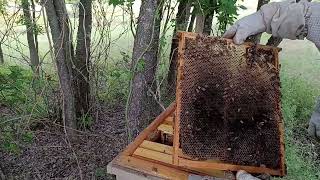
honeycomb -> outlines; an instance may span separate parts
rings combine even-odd
[[[275,51],[271,49],[269,50],[255,47],[239,46],[234,45],[226,40],[212,37],[202,36],[198,36],[195,38],[186,38],[184,51],[180,52],[180,73],[181,78],[178,78],[177,94],[180,98],[177,102],[181,106],[180,115],[180,145],[183,153],[197,160],[217,160],[232,164],[240,165],[259,166],[274,168],[279,168],[280,164],[280,139],[279,122],[281,122],[281,112],[279,107],[280,99],[280,84],[279,71],[276,65]]]

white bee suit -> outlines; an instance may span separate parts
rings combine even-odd
[[[225,38],[232,38],[236,44],[240,44],[244,42],[249,36],[258,34],[264,32],[271,34],[276,37],[279,37],[293,40],[298,39],[302,39],[306,38],[311,41],[315,43],[319,50],[320,48],[320,3],[315,3],[304,0],[297,3],[295,0],[289,0],[281,2],[275,2],[262,6],[260,10],[255,13],[245,17],[239,20],[232,26],[229,29],[224,35]]]

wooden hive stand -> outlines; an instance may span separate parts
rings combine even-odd
[[[123,152],[118,155],[108,166],[108,172],[112,174],[117,174],[114,169],[119,168],[123,168],[130,171],[139,172],[141,179],[168,179],[187,180],[190,174],[195,174],[205,176],[210,176],[227,179],[234,179],[233,171],[244,170],[251,173],[261,174],[262,173],[278,176],[285,176],[284,154],[281,158],[282,166],[280,169],[272,169],[264,167],[260,167],[236,165],[210,160],[202,161],[195,160],[182,153],[179,142],[179,125],[180,121],[176,113],[179,113],[179,106],[174,102],[153,121],[147,128],[143,130],[135,140],[125,148]],[[183,54],[185,41],[186,38],[196,38],[196,33],[179,33],[179,54]],[[284,152],[283,134],[281,134],[282,152]],[[283,123],[280,123],[280,132],[283,133]],[[275,65],[279,67],[278,60]],[[179,92],[177,92],[177,98],[179,98]],[[139,179],[137,178],[131,177],[130,179]],[[265,46],[259,46],[263,48]],[[178,80],[180,77],[178,74]]]

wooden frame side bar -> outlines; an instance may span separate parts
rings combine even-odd
[[[190,36],[195,37],[195,33],[183,32],[178,32],[179,43],[178,48],[178,72],[177,77],[176,98],[176,102],[182,102],[181,101],[181,93],[182,95],[181,88],[181,81],[183,78],[183,70],[184,60],[185,42],[186,36]],[[174,122],[174,132],[173,137],[174,135],[173,144],[173,163],[174,165],[178,165],[179,155],[178,153],[180,145],[180,120],[181,108],[181,104],[177,103],[176,108],[176,114]]]
[[[280,172],[281,176],[283,176],[287,174],[286,170],[285,153],[285,137],[284,133],[285,131],[282,114],[281,105],[281,100],[279,99],[278,101],[277,106],[277,111],[281,113],[279,118],[278,121],[278,127],[280,139]],[[280,69],[279,52],[278,50],[274,50],[275,61],[277,70],[280,72]],[[280,98],[281,98],[281,91],[279,86],[278,89],[278,90],[280,94]]]
[[[264,173],[277,176],[283,176],[282,172],[280,170],[276,170],[268,168],[262,167],[246,166],[229,164],[225,163],[216,162],[200,161],[186,160],[188,159],[179,158],[179,165],[180,167],[189,168],[205,168],[215,170],[234,171],[244,170],[250,173],[258,173],[256,174]]]
[[[148,136],[150,134],[155,130],[156,130],[161,123],[175,111],[176,103],[174,102],[153,121],[149,126],[140,133],[132,143],[128,145],[128,147],[124,150],[122,154],[127,155],[132,155],[135,151],[140,145]]]

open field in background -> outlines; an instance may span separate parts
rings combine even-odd
[[[288,177],[284,178],[290,180],[312,180],[320,179],[320,143],[307,137],[307,131],[308,121],[313,109],[315,98],[320,95],[320,54],[317,48],[311,43],[307,41],[298,41],[285,40],[281,44],[282,51],[280,55],[281,68],[282,90],[283,95],[282,102],[283,111],[286,129],[286,145],[288,173]],[[106,71],[105,79],[108,91],[118,91],[115,93],[106,93],[100,96],[98,100],[107,101],[115,97],[120,89],[125,92],[128,87],[128,78],[124,74],[131,56],[134,39],[130,31],[128,22],[120,10],[117,10],[110,29],[112,30],[110,34],[105,36],[105,38],[110,38],[111,42],[109,50],[110,54],[104,55],[99,59],[94,59],[101,62],[101,68]],[[10,41],[5,42],[8,46],[20,48],[18,50],[14,50],[5,46],[3,48],[5,55],[6,66],[16,65],[23,66],[28,69],[28,67],[22,57],[28,55],[28,53],[25,30],[24,26],[18,26],[14,28],[19,35],[17,40],[21,42],[19,46],[12,36]],[[164,35],[163,44],[164,48],[161,57],[159,78],[164,77],[167,71],[169,62],[168,56],[171,40],[172,30],[170,30]],[[40,35],[39,40],[40,54],[42,58],[47,54],[49,47],[46,35]],[[240,18],[255,11],[257,1],[245,0],[244,3],[248,9],[240,11]],[[53,68],[51,59],[49,54],[45,56],[43,65],[48,74],[54,75],[56,73]],[[139,3],[136,3],[134,10],[137,14],[139,11]],[[268,35],[264,35],[262,43],[266,41]],[[100,35],[96,34],[95,39],[99,39]],[[119,75],[113,76],[115,71]],[[92,58],[97,58],[94,53]],[[98,27],[93,27],[93,31]],[[44,21],[39,20],[40,23]]]

